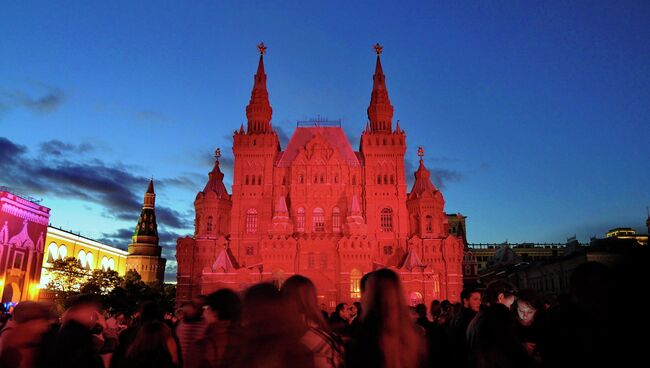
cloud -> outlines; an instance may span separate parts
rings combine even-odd
[[[49,141],[43,142],[39,145],[41,153],[46,155],[61,156],[68,153],[77,153],[81,154],[89,152],[94,150],[94,148],[91,144],[87,143],[83,143],[79,145],[72,144],[63,142],[56,139],[54,139]]]
[[[0,184],[10,186],[23,191],[42,195],[51,194],[60,197],[87,201],[101,205],[105,210],[104,214],[110,217],[134,222],[141,210],[143,194],[147,186],[148,178],[132,174],[134,168],[119,164],[109,164],[97,159],[89,159],[79,162],[72,162],[65,155],[69,153],[90,148],[56,142],[55,147],[64,147],[57,154],[43,159],[34,159],[27,155],[28,151],[24,146],[17,145],[6,138],[0,137],[0,167],[5,175],[0,178]],[[159,223],[173,228],[191,228],[190,216],[163,206],[157,206],[157,211]],[[157,179],[158,183],[165,185],[187,185],[185,178]],[[41,145],[41,150],[52,149],[51,141]]]
[[[442,190],[446,189],[449,182],[455,182],[463,180],[466,177],[461,172],[437,167],[427,167],[430,173],[431,182],[436,186],[437,189]],[[419,166],[419,162],[417,165],[412,159],[405,159],[405,169],[409,191],[415,180],[414,174]],[[427,159],[428,162],[431,159]],[[434,159],[430,161],[436,161]]]
[[[32,85],[37,91],[37,93],[31,93],[21,89],[17,89],[9,91],[0,91],[0,106],[2,110],[8,110],[14,108],[22,107],[37,113],[51,113],[57,110],[63,104],[66,99],[66,95],[60,88],[54,87],[35,81]]]

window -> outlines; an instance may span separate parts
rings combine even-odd
[[[389,208],[385,208],[381,210],[380,221],[382,231],[387,232],[393,231],[392,211],[393,210]]]
[[[80,264],[82,268],[86,268],[86,253],[84,250],[80,250],[77,257],[78,261]]]
[[[381,184],[381,175],[377,175],[377,184]]]
[[[254,247],[250,246],[248,246],[247,248],[246,246],[245,252],[247,256],[251,256],[254,255]]]
[[[394,175],[391,175],[390,178],[390,184],[394,184]]]
[[[58,250],[58,252],[60,259],[65,259],[67,256],[67,248],[65,245],[61,245]]]
[[[256,233],[257,231],[257,213],[256,209],[249,209],[247,210],[246,219],[246,232],[249,233]]]
[[[324,212],[322,208],[315,208],[313,211],[313,231],[317,232],[321,232],[324,231],[325,226],[324,217]]]
[[[324,183],[325,182],[324,177],[324,175],[321,175],[320,178],[320,183]]]
[[[105,256],[104,256],[101,261],[101,269],[104,271],[108,270],[108,258]]]
[[[388,176],[386,175],[384,175],[383,180],[384,184],[388,184]]]
[[[15,251],[14,256],[13,268],[20,269],[22,269],[24,256],[24,253],[20,251]]]
[[[340,211],[338,207],[334,207],[332,211],[332,228],[333,232],[340,232],[340,225],[341,227],[340,220]]]
[[[307,263],[307,267],[308,269],[312,269],[315,268],[315,256],[313,253],[309,253],[308,256]]]
[[[213,224],[213,217],[211,216],[209,216],[207,220],[207,233],[211,233],[212,232]]]
[[[431,215],[427,215],[425,218],[425,224],[427,234],[432,232],[432,224],[433,220]]]
[[[245,180],[245,185],[248,185],[249,183],[249,177],[250,176],[246,175]]]
[[[262,184],[262,177],[260,176],[258,176],[257,181],[258,179],[257,184],[260,185]]]
[[[338,175],[335,175],[334,178],[334,183],[338,183]]]
[[[353,269],[350,273],[350,298],[355,299],[359,299],[360,297],[360,280],[362,275],[360,271],[356,269]]]
[[[287,179],[286,176],[283,176],[282,179],[282,185],[286,185],[287,180],[285,179]]]
[[[296,231],[299,232],[304,232],[305,230],[305,212],[304,208],[300,207],[302,208],[298,208],[296,218]]]
[[[393,246],[389,245],[383,247],[384,251],[384,255],[392,255],[393,253]]]
[[[86,269],[91,269],[94,267],[93,256],[90,252],[86,254]]]
[[[108,269],[113,270],[115,270],[115,263],[113,258],[110,258],[108,262]]]
[[[304,175],[301,174],[299,178],[300,185],[301,184],[305,183],[304,182]]]
[[[56,243],[54,242],[52,242],[48,247],[48,249],[47,262],[51,263],[58,258],[58,248]]]

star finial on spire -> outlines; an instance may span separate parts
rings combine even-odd
[[[424,150],[422,146],[419,146],[418,149],[418,155],[420,158],[421,160],[424,155]]]
[[[382,53],[383,47],[378,43],[376,43],[373,47],[377,55],[380,55]]]
[[[221,156],[221,153],[220,148],[216,148],[215,155],[216,160],[218,161]]]
[[[267,48],[263,42],[261,42],[261,43],[257,45],[257,47],[261,55],[265,54]]]

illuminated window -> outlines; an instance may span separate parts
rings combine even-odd
[[[54,242],[52,242],[48,247],[48,249],[47,262],[51,263],[58,258],[58,247],[56,243]]]
[[[67,256],[67,247],[64,245],[60,245],[62,246],[59,246],[58,252],[60,259],[65,259]]]
[[[324,216],[324,212],[322,208],[315,208],[313,211],[313,230],[316,232],[320,232],[324,231],[325,225]]]
[[[82,268],[86,268],[86,253],[84,250],[80,250],[78,254],[77,259],[80,264]]]
[[[340,211],[338,207],[334,207],[332,211],[332,228],[333,232],[340,232],[340,225],[341,227],[340,220]]]
[[[86,269],[92,269],[94,266],[93,260],[93,256],[90,252],[86,254]]]
[[[105,256],[104,256],[101,261],[101,269],[105,271],[109,269],[108,266],[108,258]]]
[[[209,216],[207,220],[207,233],[211,233],[212,232],[213,224],[213,217],[211,216]]]
[[[257,213],[256,209],[249,209],[247,210],[246,219],[246,232],[249,233],[256,233],[257,231]]]
[[[305,212],[304,208],[300,207],[297,211],[296,220],[296,231],[299,232],[304,232],[305,230]]]
[[[110,258],[108,262],[108,269],[113,270],[115,270],[115,263],[113,258]]]
[[[24,253],[20,251],[15,251],[14,256],[13,268],[20,269],[22,269],[24,256]]]
[[[381,227],[382,231],[387,232],[389,232],[393,230],[392,209],[388,208],[384,208],[381,212],[380,219]]]
[[[432,231],[432,222],[433,220],[431,215],[427,215],[425,218],[426,231],[427,233],[431,233]]]
[[[362,276],[362,274],[359,270],[355,269],[353,269],[350,273],[350,298],[354,299],[358,299],[361,297],[360,292],[360,280]]]

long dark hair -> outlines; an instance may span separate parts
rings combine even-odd
[[[172,356],[169,350],[168,343],[172,337],[171,330],[167,325],[159,321],[151,321],[143,324],[140,328],[135,339],[126,352],[126,367],[150,367],[163,368],[173,366]]]
[[[295,304],[298,312],[305,317],[306,322],[314,323],[323,330],[327,331],[328,327],[318,304],[316,288],[311,280],[301,275],[293,275],[285,281],[282,287],[282,293],[288,301]]]

